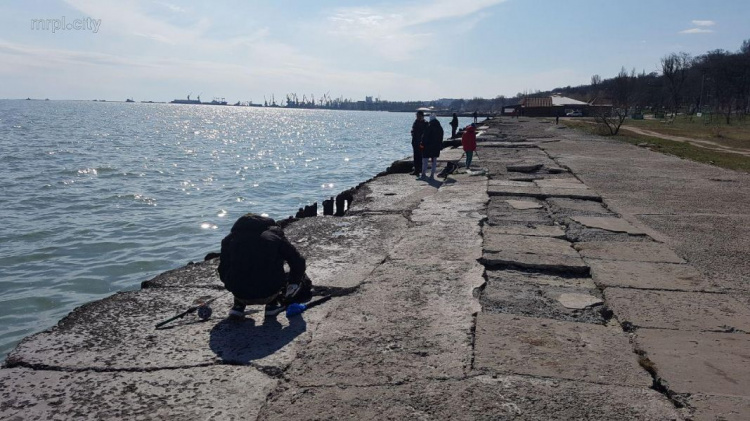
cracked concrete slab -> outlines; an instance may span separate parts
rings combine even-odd
[[[672,391],[679,393],[695,393],[750,397],[750,356],[747,351],[750,347],[750,335],[737,333],[692,332],[686,331],[655,329],[640,329],[635,337],[638,348],[646,352],[648,358],[654,363],[656,371],[661,381]]]
[[[601,196],[596,192],[586,189],[577,189],[554,187],[543,187],[540,189],[542,197],[547,198],[566,198],[601,202],[602,200]]]
[[[590,259],[612,260],[642,262],[681,263],[685,263],[685,261],[664,245],[660,243],[642,242],[581,242],[574,245],[575,249],[578,250],[582,257]]]
[[[487,283],[479,297],[484,312],[503,313],[550,319],[601,324],[606,323],[599,308],[588,308],[584,307],[575,309],[566,307],[562,302],[566,296],[573,294],[583,294],[590,296],[599,292],[593,289],[578,288],[567,283],[560,285],[553,285],[536,282],[532,275],[514,271],[510,274],[505,274],[506,271],[487,271]]]
[[[689,265],[685,264],[618,261],[610,260],[587,259],[593,279],[597,285],[604,287],[623,287],[643,289],[653,289],[718,292],[722,290],[720,286],[713,282],[706,281],[699,272]]]
[[[471,330],[474,313],[480,309],[472,291],[483,283],[483,268],[477,262],[441,262],[389,261],[380,266],[357,293],[339,301],[326,320],[326,328],[315,332],[315,340],[300,348],[298,357],[289,367],[286,374],[300,385],[363,386],[370,384],[394,384],[421,379],[442,379],[462,376],[471,359]]]
[[[657,392],[648,389],[586,383],[555,379],[545,379],[516,376],[481,376],[462,379],[451,379],[440,382],[414,382],[396,385],[370,385],[362,387],[348,387],[344,385],[332,387],[297,387],[292,385],[271,396],[258,419],[278,420],[305,419],[316,413],[327,419],[392,420],[503,420],[507,419],[528,420],[564,420],[583,419],[616,420],[671,420],[681,418],[670,402]]]
[[[525,181],[503,180],[505,179],[490,179],[488,182],[488,186],[493,187],[521,187],[534,189],[537,187],[533,183]]]
[[[608,303],[621,323],[629,323],[636,327],[688,330],[711,331],[727,331],[738,330],[750,333],[750,309],[730,296],[722,294],[695,292],[642,290],[610,287],[605,289],[604,293]]]
[[[646,233],[643,229],[636,227],[624,219],[613,217],[581,216],[572,216],[571,219],[587,227],[602,229],[608,231],[626,233],[632,235],[646,235]]]
[[[523,282],[556,287],[566,287],[583,289],[588,290],[595,290],[596,286],[590,278],[586,277],[580,277],[560,276],[551,274],[536,272],[527,272],[512,270],[495,270],[487,269],[486,274],[488,280],[496,279],[500,282],[510,281],[511,282]]]
[[[544,206],[539,202],[528,200],[505,200],[509,205],[515,209],[521,210],[534,209],[542,209]]]
[[[285,229],[286,236],[307,260],[307,273],[314,284],[329,285],[340,287],[353,287],[361,283],[369,274],[388,254],[408,225],[408,220],[402,215],[365,215],[354,217],[321,217],[301,219]]]
[[[547,201],[554,213],[561,213],[567,216],[574,215],[599,215],[612,214],[611,211],[604,207],[602,203],[593,201],[562,198],[549,198]]]
[[[195,288],[156,288],[138,291],[124,292],[79,307],[49,330],[26,338],[9,355],[6,362],[9,366],[25,365],[77,370],[146,370],[187,367],[228,362],[235,364],[250,364],[281,367],[289,363],[294,355],[294,342],[309,335],[307,328],[308,321],[319,319],[324,309],[320,308],[305,314],[304,318],[288,319],[282,315],[275,319],[264,320],[261,311],[245,322],[234,322],[224,319],[232,303],[231,294],[212,303],[214,317],[202,322],[193,314],[169,324],[167,329],[154,329],[155,324],[185,310],[196,297],[217,295],[215,290]]]
[[[511,186],[499,185],[490,183],[488,187],[488,194],[491,196],[512,196],[531,197],[540,199],[553,198],[565,198],[585,200],[600,201],[602,200],[599,194],[589,190],[583,189],[575,189],[555,187],[521,186]]]
[[[627,336],[621,330],[595,324],[568,322],[502,314],[480,313],[477,317],[474,368],[482,372],[550,377],[599,383],[641,387],[650,387],[652,378],[638,365]]]
[[[698,394],[689,394],[691,395],[677,397],[681,401],[685,403],[688,407],[682,410],[690,419],[697,420],[743,421],[747,420],[750,409],[750,398],[745,397]]]
[[[566,178],[547,178],[540,180],[535,180],[534,182],[538,187],[542,188],[565,189],[575,189],[588,190],[588,187],[577,179],[572,177]]]
[[[541,225],[547,225],[551,226],[553,222],[546,210],[542,209],[538,209],[518,210],[509,205],[505,199],[498,197],[491,197],[487,209],[488,224],[493,225],[501,225],[532,224],[536,226]]]
[[[407,212],[416,207],[423,198],[435,193],[435,187],[416,181],[413,176],[405,174],[390,174],[375,179],[360,187],[355,193],[351,208],[347,210],[347,215],[357,215],[367,213],[386,213]]]
[[[495,266],[506,266],[548,271],[578,273],[588,273],[588,267],[579,256],[577,252],[571,247],[571,243],[561,239],[546,237],[534,237],[514,235],[486,235],[484,239],[482,260],[486,265]]]
[[[519,224],[509,225],[484,225],[482,228],[483,236],[511,235],[548,237],[561,239],[565,239],[565,233],[560,226],[540,225],[529,223],[524,225]]]
[[[97,372],[93,371],[71,372],[16,368],[0,370],[0,392],[3,402],[0,406],[0,418],[7,420],[134,419],[255,419],[259,413],[268,393],[275,387],[277,380],[267,376],[254,368],[225,365],[147,372]]]

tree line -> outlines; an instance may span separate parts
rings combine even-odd
[[[734,118],[744,119],[750,111],[750,39],[744,41],[739,50],[735,52],[717,49],[695,57],[683,52],[668,54],[661,59],[661,74],[654,72],[637,74],[634,69],[629,72],[623,67],[614,78],[604,79],[597,75],[592,76],[590,84],[574,87],[557,88],[551,92],[594,103],[609,104],[613,105],[613,112],[622,116],[647,111],[674,115],[681,113],[692,115],[699,113],[722,116],[728,125]]]

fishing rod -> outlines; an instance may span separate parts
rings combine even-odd
[[[217,296],[205,300],[201,300],[202,297],[194,301],[193,305],[183,312],[174,316],[155,325],[157,329],[177,319],[182,318],[191,313],[198,312],[198,317],[202,320],[207,320],[211,317],[212,311],[209,305],[216,300],[230,293],[230,291],[226,291],[226,292]]]

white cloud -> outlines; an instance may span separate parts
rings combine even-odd
[[[467,0],[460,2],[452,0],[438,0],[429,4],[415,3],[387,8],[376,8],[366,7],[337,9],[328,19],[331,26],[329,32],[343,39],[363,44],[385,58],[396,61],[408,59],[413,52],[425,47],[433,37],[433,33],[423,28],[416,27],[443,20],[470,17],[488,7],[501,3],[507,0]],[[476,25],[477,17],[473,16],[470,26]]]
[[[713,30],[701,28],[692,28],[690,29],[684,30],[679,32],[679,33],[684,34],[693,34],[706,33],[710,33],[714,32]]]
[[[697,26],[711,26],[715,25],[715,21],[709,20],[693,20],[692,23]]]

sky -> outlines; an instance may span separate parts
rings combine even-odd
[[[68,0],[0,0],[0,98],[98,99],[167,101],[201,94],[204,101],[220,96],[231,102],[244,101],[262,102],[273,94],[278,102],[289,93],[363,100],[366,95],[394,101],[505,96],[589,83],[591,76],[613,77],[622,67],[648,72],[659,71],[661,57],[676,51],[699,55],[713,49],[738,50],[743,40],[750,39],[750,0],[697,1],[693,0],[528,0],[314,1],[228,0],[224,1]]]

